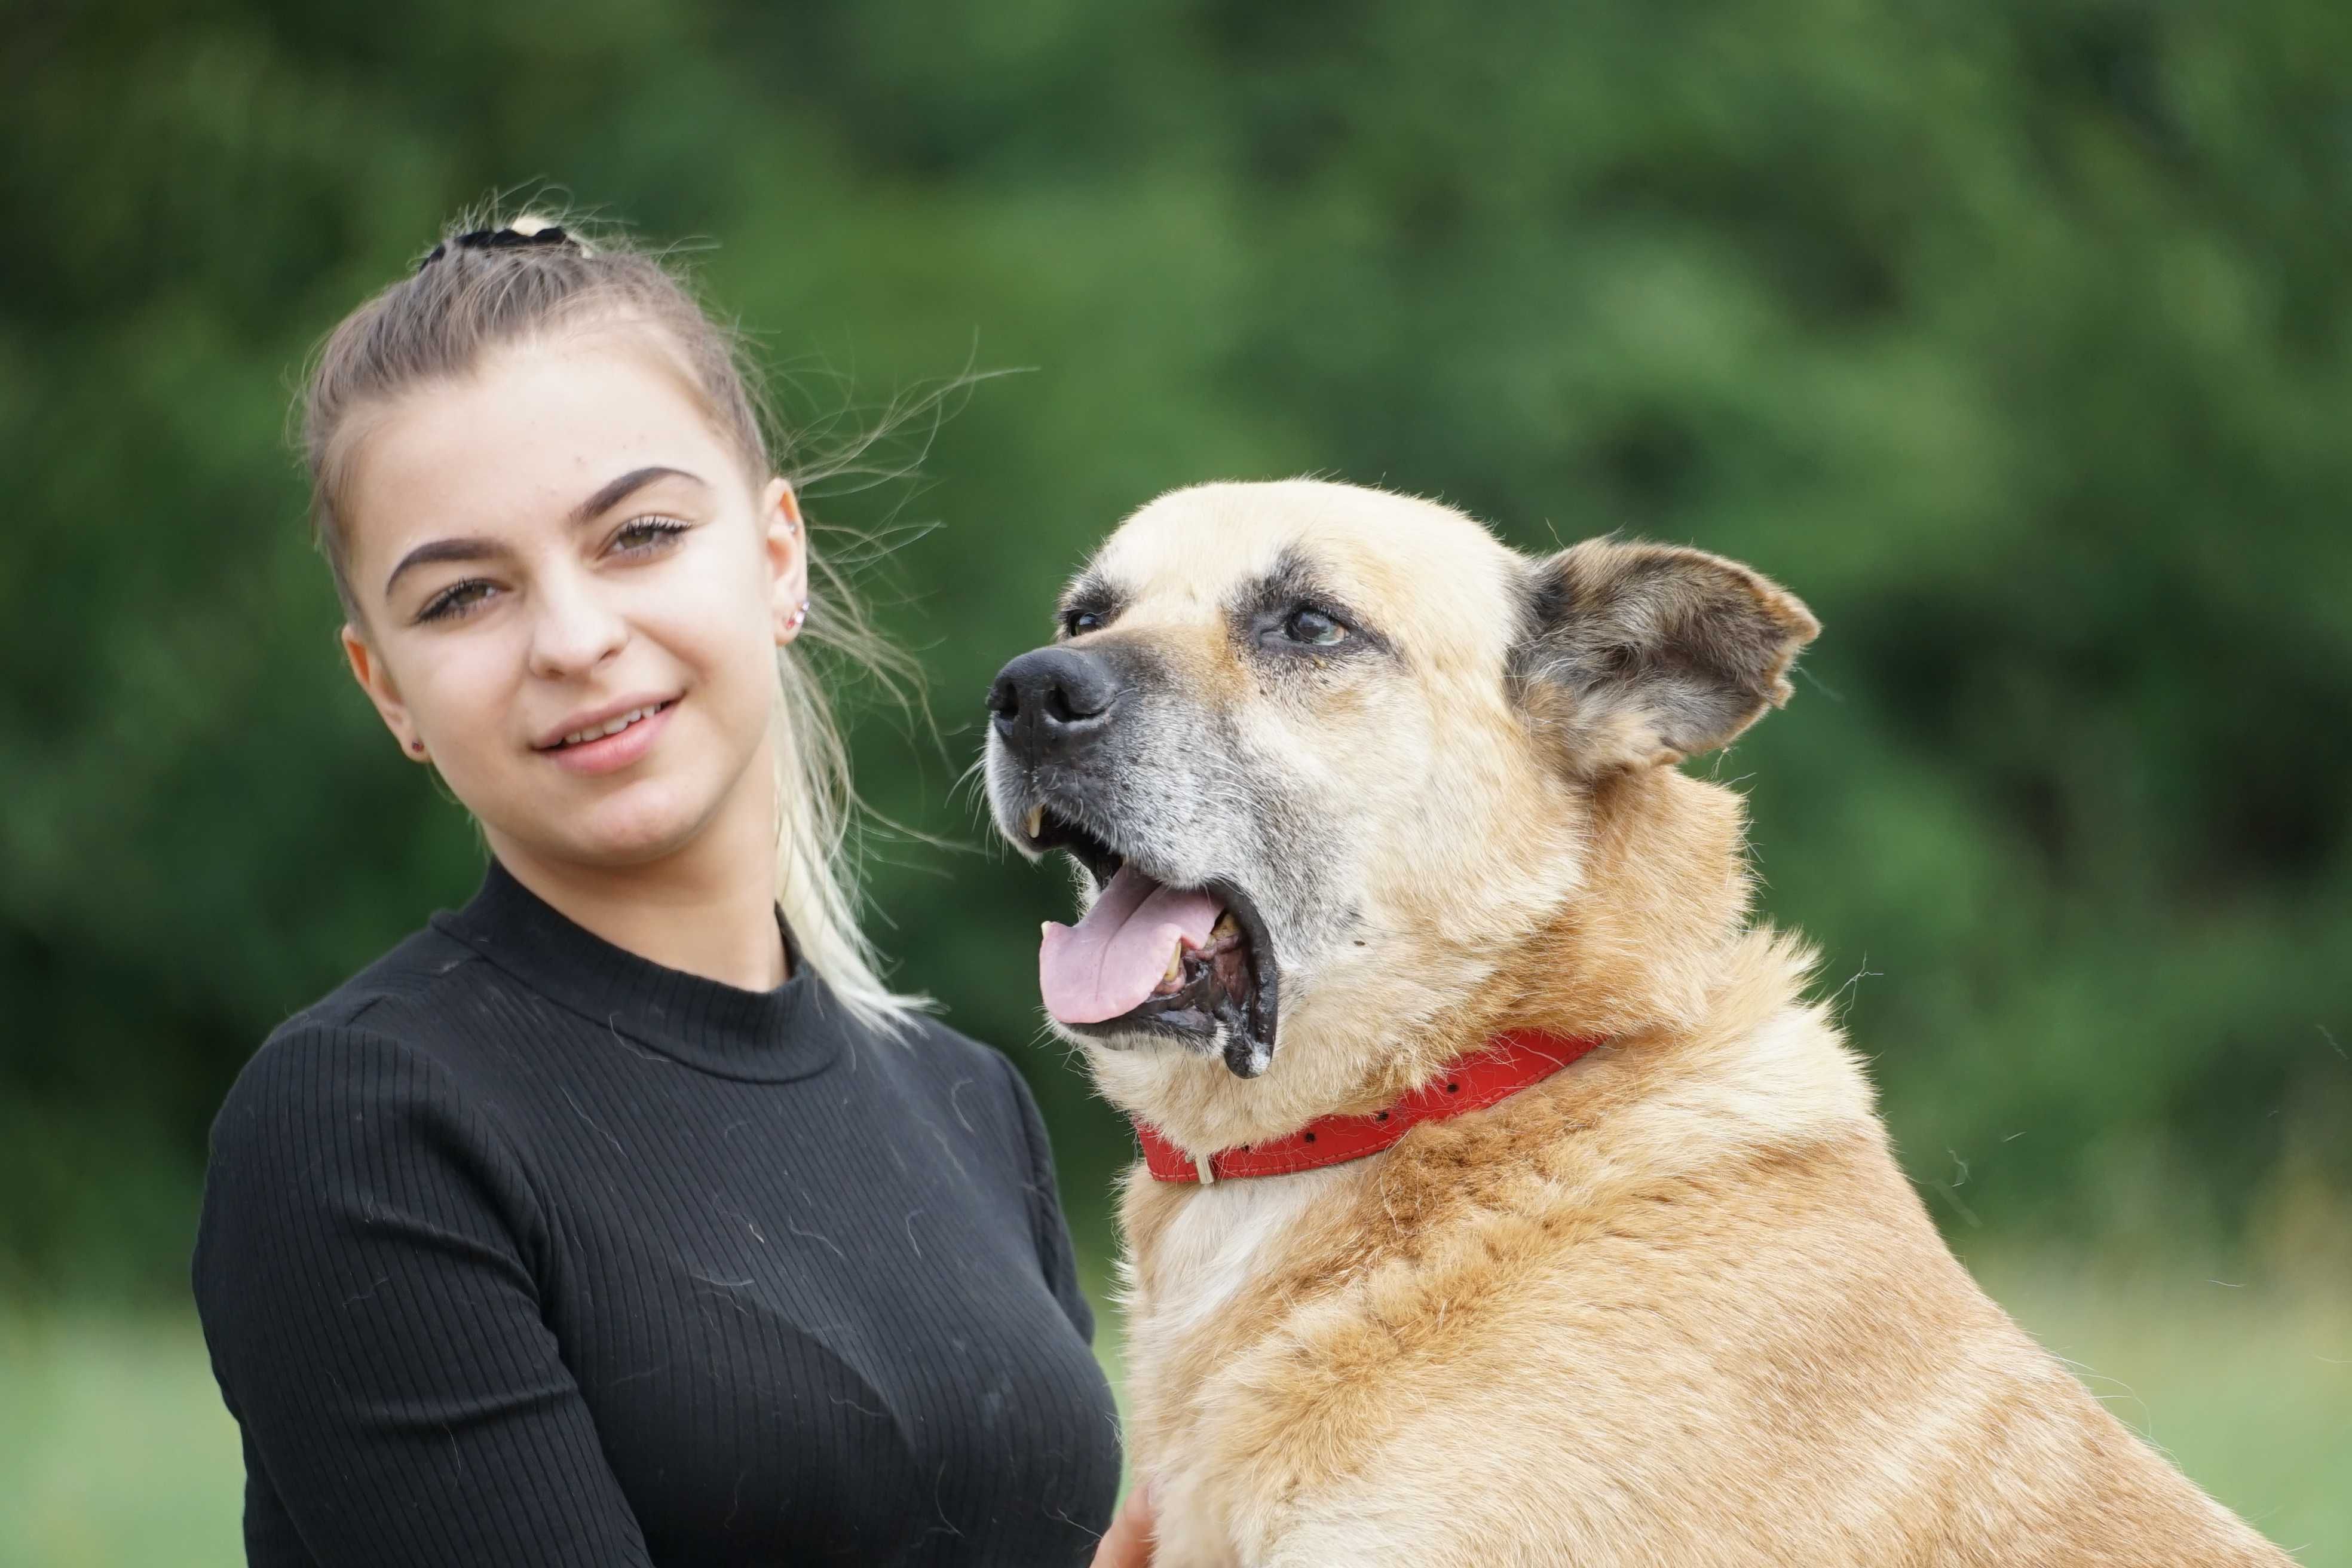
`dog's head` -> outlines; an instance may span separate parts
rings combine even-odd
[[[1639,903],[1665,921],[1719,928],[1745,904],[1736,811],[1669,764],[1727,742],[1788,693],[1787,667],[1818,626],[1802,604],[1742,565],[1690,550],[1591,540],[1544,559],[1511,552],[1469,517],[1438,504],[1339,484],[1296,482],[1208,485],[1165,495],[1129,519],[1065,593],[1055,642],[1011,661],[993,683],[986,775],[996,826],[1026,856],[1067,851],[1089,909],[1076,928],[1046,928],[1040,980],[1058,1032],[1087,1047],[1105,1092],[1193,1148],[1251,1141],[1414,1080],[1433,1044],[1496,1023],[1528,1005],[1531,955],[1588,973],[1559,981],[1622,994],[1645,957],[1617,950],[1663,938],[1595,918]],[[1576,956],[1545,937],[1606,929]]]

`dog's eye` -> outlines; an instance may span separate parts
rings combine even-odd
[[[1347,637],[1346,628],[1332,617],[1319,611],[1302,607],[1292,612],[1282,625],[1283,635],[1290,641],[1309,646],[1331,646]]]
[[[1064,616],[1063,629],[1066,636],[1076,637],[1100,628],[1105,623],[1103,615],[1091,611],[1075,611]]]

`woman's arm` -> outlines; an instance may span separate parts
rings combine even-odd
[[[256,1568],[298,1563],[643,1564],[649,1561],[641,1531],[606,1462],[586,1405],[541,1314],[529,1260],[547,1240],[542,1214],[506,1142],[442,1068],[416,1049],[358,1028],[308,1025],[274,1039],[247,1068],[216,1121],[194,1272],[196,1299],[224,1395],[243,1428],[248,1462],[247,1545]]]

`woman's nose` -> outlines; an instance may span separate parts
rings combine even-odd
[[[537,583],[530,656],[533,673],[558,679],[583,673],[617,653],[629,640],[628,621],[597,593],[593,584],[558,576]]]

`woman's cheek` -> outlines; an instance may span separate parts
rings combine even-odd
[[[527,746],[526,716],[518,710],[528,651],[509,627],[487,627],[476,637],[449,639],[454,646],[431,651],[437,655],[428,685],[433,711],[416,715],[429,740],[439,734],[434,744],[452,787],[464,796],[469,784],[496,787],[495,780],[528,760],[519,752]]]
[[[764,701],[772,681],[773,637],[765,603],[741,573],[720,574],[706,567],[692,584],[693,592],[671,595],[657,610],[662,639],[702,683],[734,689],[747,689]]]

